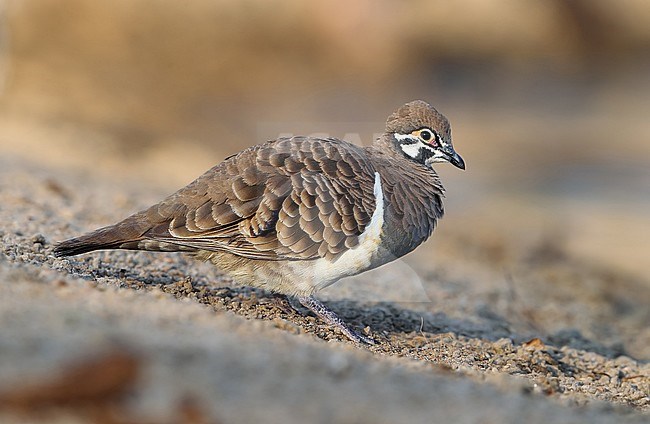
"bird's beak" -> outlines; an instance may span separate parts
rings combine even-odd
[[[463,170],[465,169],[465,163],[461,156],[455,152],[452,147],[451,152],[445,152],[447,153],[449,162],[453,165]]]
[[[446,144],[434,150],[434,155],[428,159],[424,162],[431,167],[435,163],[447,162],[457,167],[464,170],[465,168],[465,163],[461,156],[455,152],[451,144]]]

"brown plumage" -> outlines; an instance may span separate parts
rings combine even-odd
[[[464,169],[464,162],[452,149],[450,128],[446,118],[425,102],[415,101],[402,106],[387,119],[386,132],[366,149],[340,140],[303,137],[282,138],[249,148],[228,158],[188,185],[159,203],[118,223],[60,243],[53,249],[56,256],[70,256],[101,249],[124,249],[191,252],[201,259],[210,260],[240,283],[298,296],[299,300],[327,321],[337,326],[353,341],[370,341],[347,327],[330,311],[312,297],[313,293],[343,277],[356,274],[391,261],[411,251],[429,237],[443,212],[442,202],[443,188],[431,163],[448,161]]]

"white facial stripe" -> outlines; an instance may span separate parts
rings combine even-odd
[[[439,151],[435,151],[433,156],[426,160],[426,163],[434,163],[449,162],[449,160],[448,156],[444,154],[445,153]]]
[[[408,144],[400,144],[401,149],[409,156],[413,158],[417,158],[420,152],[423,148],[435,153],[436,153],[436,150],[427,144],[422,142],[419,137],[408,134],[395,134],[395,138],[399,141],[411,141],[414,143]]]
[[[411,135],[412,134],[400,134],[396,133],[394,134],[395,138],[399,141],[408,140],[416,141],[420,141],[419,137]]]
[[[403,151],[409,156],[412,158],[416,158],[419,154],[422,147],[419,143],[416,143],[412,144],[401,144],[400,146]]]

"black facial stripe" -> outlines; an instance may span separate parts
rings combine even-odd
[[[396,138],[399,146],[406,158],[422,164],[425,164],[427,160],[431,158],[435,155],[436,151],[440,145],[440,136],[434,131],[430,130],[434,138],[428,142],[426,142],[419,137],[408,134],[396,134]]]
[[[435,152],[433,149],[433,147],[427,144],[425,144],[426,148],[424,146],[420,148],[420,152],[418,156],[418,160],[423,163],[428,159],[434,156]]]
[[[434,148],[428,144],[423,142],[420,140],[402,140],[400,143],[401,150],[407,158],[416,162],[424,164],[428,159],[434,156],[435,152]]]

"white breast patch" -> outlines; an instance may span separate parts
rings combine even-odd
[[[346,251],[333,262],[323,258],[312,261],[301,261],[289,263],[295,273],[304,277],[294,283],[298,292],[311,292],[319,290],[347,276],[355,275],[368,269],[372,264],[373,258],[377,252],[381,239],[382,229],[384,222],[384,196],[379,172],[375,172],[375,178],[373,192],[375,199],[375,208],[369,224],[359,238],[359,244],[355,247]]]

